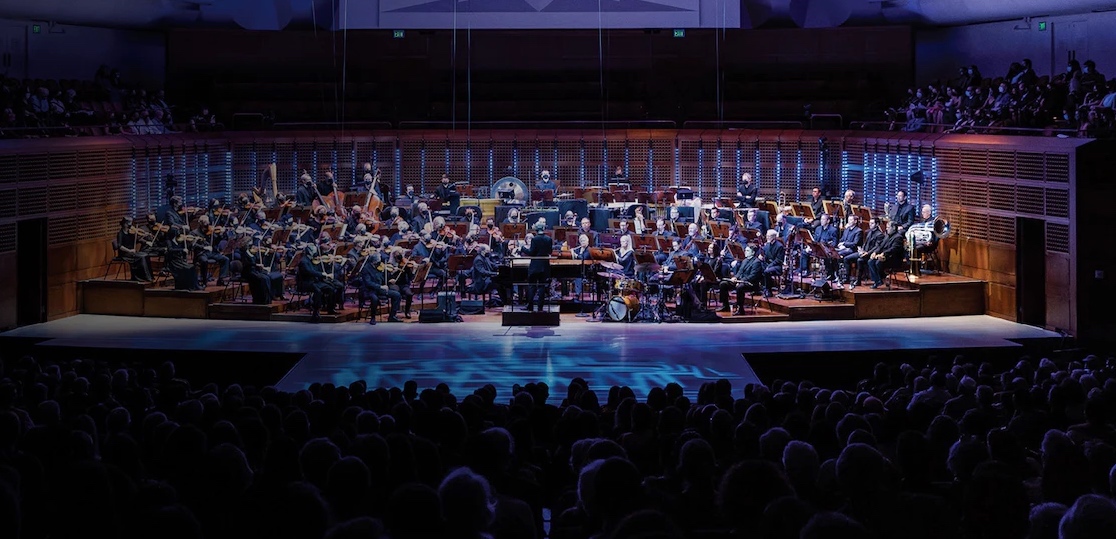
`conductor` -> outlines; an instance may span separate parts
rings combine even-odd
[[[527,310],[530,312],[534,310],[534,303],[537,298],[539,312],[543,310],[544,301],[550,291],[549,282],[551,271],[549,258],[553,249],[553,240],[545,234],[546,224],[545,219],[541,219],[534,224],[535,233],[527,252],[527,256],[532,257],[528,267],[528,277],[529,289]]]

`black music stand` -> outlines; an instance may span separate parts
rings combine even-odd
[[[650,234],[643,234],[639,235],[633,235],[633,248],[638,251],[652,250],[656,250],[660,247],[656,239],[656,237]]]

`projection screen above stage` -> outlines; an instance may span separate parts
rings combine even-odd
[[[379,0],[377,28],[387,29],[595,29],[599,27],[612,29],[629,28],[740,28],[740,2],[729,0]],[[351,7],[362,3],[350,0]]]

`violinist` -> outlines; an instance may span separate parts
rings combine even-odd
[[[229,274],[229,267],[230,261],[228,257],[214,249],[210,240],[214,232],[214,227],[210,225],[209,217],[203,214],[198,220],[198,228],[190,233],[194,238],[192,247],[194,254],[194,262],[198,269],[198,275],[204,280],[203,284],[208,282],[208,268],[210,263],[218,264],[219,270],[216,286],[224,286]]]
[[[210,222],[216,225],[221,223],[228,218],[229,212],[223,212],[223,203],[218,199],[215,198],[210,200],[206,214],[209,218]]]
[[[198,284],[197,268],[188,261],[188,248],[186,235],[172,234],[168,239],[164,266],[173,276],[175,290],[197,290],[205,288]]]
[[[322,264],[318,256],[318,248],[314,245],[307,245],[304,249],[297,271],[297,286],[299,290],[310,295],[312,312],[311,322],[321,322],[320,312],[324,304],[328,314],[332,315],[337,313],[335,308],[340,289],[339,283],[324,273],[321,268]]]
[[[248,242],[242,242],[238,249],[240,264],[240,272],[241,280],[248,284],[254,304],[269,304],[272,300],[272,290],[269,275],[262,264],[261,249],[257,246],[253,246]]]
[[[400,212],[400,207],[392,206],[389,210],[389,220],[386,226],[390,229],[391,228],[400,229],[402,224],[408,224],[406,220],[401,217]]]
[[[140,239],[150,239],[151,233],[134,226],[132,218],[126,216],[120,220],[120,229],[113,244],[118,256],[126,262],[130,264],[132,280],[146,283],[153,280],[149,260],[149,254],[145,250],[145,245]]]
[[[357,229],[357,225],[361,224],[364,218],[362,211],[360,206],[354,205],[351,209],[345,221],[347,231],[354,231]]]
[[[146,217],[146,221],[142,227],[147,234],[141,241],[150,256],[161,256],[165,254],[166,250],[166,244],[170,235],[170,229],[169,225],[159,223],[154,212],[149,212]]]
[[[398,292],[403,301],[403,310],[404,318],[411,319],[412,304],[414,295],[411,286],[414,278],[417,265],[415,261],[407,259],[404,255],[404,249],[397,247],[392,247],[390,256],[391,260],[388,269],[388,290]]]
[[[371,299],[371,307],[373,314],[370,318],[370,324],[375,325],[375,311],[378,311],[380,302],[386,298],[390,300],[388,322],[402,322],[397,317],[400,304],[401,296],[398,290],[391,290],[386,273],[386,267],[378,250],[373,250],[362,265],[359,276],[360,282],[359,290],[362,298]]]
[[[183,213],[183,201],[181,197],[176,195],[171,197],[170,201],[167,205],[161,206],[156,210],[156,216],[159,223],[166,224],[180,229],[175,232],[184,232],[187,225],[186,217]]]
[[[411,232],[410,227],[406,222],[401,221],[398,225],[397,231],[389,238],[388,243],[391,245],[395,245],[399,242],[409,240],[414,238],[414,234]]]
[[[490,229],[488,244],[491,253],[501,259],[507,255],[508,251],[508,243],[504,238],[501,229],[494,227]]]
[[[295,203],[297,206],[307,208],[312,206],[313,202],[316,198],[316,194],[313,185],[313,178],[308,174],[302,174],[300,177],[300,182],[295,194]]]

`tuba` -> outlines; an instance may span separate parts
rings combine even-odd
[[[933,226],[933,232],[939,239],[949,237],[951,230],[950,222],[938,216],[934,221]]]

